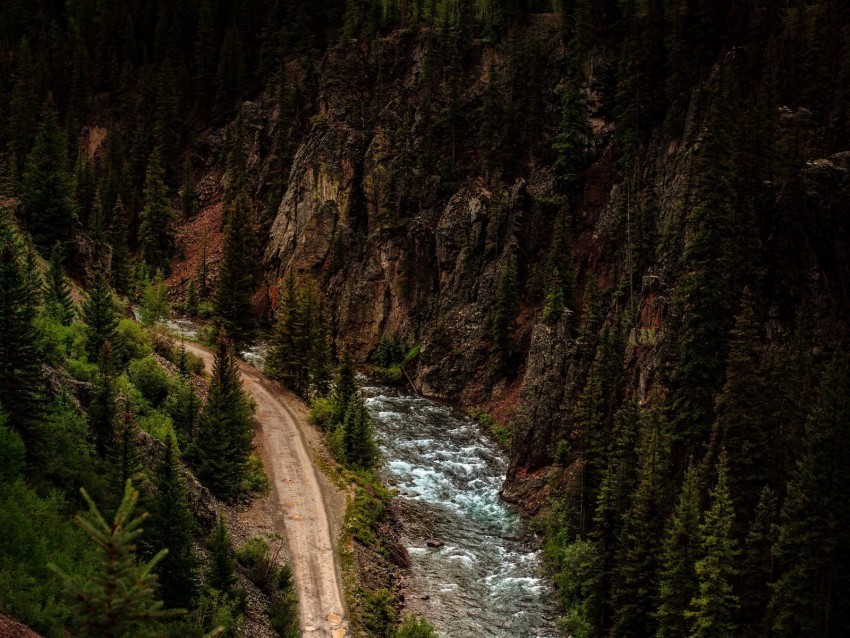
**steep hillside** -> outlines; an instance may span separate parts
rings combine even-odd
[[[569,2],[327,0],[311,3],[284,0],[235,8],[221,2],[136,5],[114,12],[75,2],[36,17],[17,5],[4,9],[8,76],[6,192],[42,254],[59,240],[81,278],[108,264],[112,287],[134,299],[158,269],[165,273],[171,298],[188,314],[208,318],[242,344],[269,334],[274,343],[324,323],[324,297],[333,352],[370,364],[383,342],[422,346],[404,367],[418,391],[466,406],[509,437],[511,463],[502,494],[540,519],[564,612],[564,630],[574,636],[657,635],[838,636],[848,621],[846,492],[850,286],[850,10],[837,0],[675,0]],[[77,162],[73,177],[57,151],[63,143],[61,120]],[[74,26],[78,36],[47,44],[59,24]],[[50,88],[55,94],[39,126],[33,113]],[[315,398],[325,392],[310,380],[297,392]],[[36,33],[35,56],[24,26]]]

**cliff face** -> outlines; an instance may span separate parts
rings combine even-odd
[[[290,269],[321,281],[330,307],[334,340],[365,360],[383,334],[423,345],[414,375],[425,394],[487,408],[515,428],[505,495],[534,512],[540,506],[559,442],[568,438],[588,364],[577,357],[583,346],[594,343],[619,299],[632,295],[625,317],[625,368],[642,402],[665,360],[671,302],[681,275],[680,261],[703,134],[721,76],[742,63],[734,52],[719,60],[708,80],[693,90],[681,131],[657,130],[649,144],[640,174],[641,192],[634,193],[617,170],[610,118],[612,60],[603,42],[589,59],[590,79],[584,90],[594,134],[593,160],[583,174],[577,203],[571,214],[574,265],[578,280],[575,309],[556,318],[543,317],[543,291],[556,220],[568,206],[554,174],[552,144],[559,123],[560,49],[557,16],[537,16],[518,34],[498,47],[445,41],[438,31],[399,31],[370,45],[355,41],[330,48],[316,69],[289,68],[304,88],[300,111],[281,132],[279,110],[271,96],[243,105],[240,116],[249,176],[258,199],[270,199],[268,183],[279,183],[279,202],[264,221],[263,305],[273,309],[277,284]],[[847,154],[794,165],[774,192],[775,226],[793,222],[800,207],[813,212],[824,228],[842,228],[841,204],[849,195]],[[766,278],[774,291],[804,290],[810,298],[827,293],[826,275],[847,273],[846,228],[827,238],[808,226],[792,266]],[[520,301],[507,373],[499,371],[490,335],[499,278],[510,254],[517,262]],[[578,336],[583,294],[591,279],[602,293],[601,322],[597,333]],[[816,148],[804,110],[785,110],[777,138]],[[221,130],[202,140],[195,152],[206,160],[207,182],[220,171]],[[780,255],[789,232],[763,227],[769,250]],[[205,216],[215,214],[221,181],[201,198]],[[642,234],[643,251],[634,246],[635,218],[653,230]],[[782,303],[774,304],[772,331],[783,331]],[[279,165],[281,138],[291,150],[291,160]],[[179,277],[171,282],[179,290],[188,279]]]
[[[486,403],[495,380],[490,354],[489,325],[501,267],[509,251],[519,259],[522,279],[541,277],[534,269],[548,249],[552,226],[560,204],[549,159],[551,134],[556,121],[558,37],[556,17],[537,19],[513,48],[469,47],[454,79],[439,58],[446,52],[437,33],[397,33],[368,48],[355,42],[329,50],[318,74],[315,103],[317,110],[294,156],[282,200],[271,225],[264,258],[271,290],[289,268],[321,278],[332,307],[332,328],[337,340],[365,359],[382,335],[397,334],[407,342],[424,344],[416,378],[427,394],[469,402]],[[524,147],[511,146],[505,131],[487,132],[480,115],[488,90],[511,91],[511,83],[524,81],[521,59],[529,49],[545,64],[536,80],[540,128],[523,135]],[[482,144],[504,144],[521,160],[509,172],[489,166]],[[527,342],[528,322],[516,334],[518,343]],[[518,355],[512,376],[517,378],[524,357]],[[509,104],[498,107],[504,120]],[[528,294],[540,294],[529,284]]]

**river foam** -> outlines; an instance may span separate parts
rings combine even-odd
[[[443,637],[454,638],[551,638],[557,635],[554,625],[555,596],[542,571],[539,541],[519,514],[498,497],[508,464],[504,454],[476,423],[448,406],[390,388],[365,384],[361,389],[376,425],[376,434],[383,457],[383,473],[387,482],[398,490],[398,504],[406,541],[413,565],[407,595],[408,608],[427,617]],[[439,547],[427,547],[429,539],[443,544]]]

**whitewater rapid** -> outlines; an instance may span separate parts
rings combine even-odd
[[[382,453],[382,471],[387,483],[398,491],[398,508],[404,531],[404,539],[413,563],[406,593],[407,608],[428,618],[443,637],[454,638],[552,638],[557,635],[554,622],[555,596],[543,572],[540,543],[524,519],[498,496],[508,467],[505,454],[474,422],[451,407],[392,388],[373,385],[363,379],[362,391],[376,427],[376,437]],[[427,541],[434,541],[442,547],[428,547]]]

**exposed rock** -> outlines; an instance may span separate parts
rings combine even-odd
[[[531,512],[538,511],[544,497],[546,484],[546,468],[554,456],[554,448],[567,420],[566,402],[569,388],[567,382],[571,362],[576,352],[576,345],[570,334],[572,322],[571,314],[566,311],[559,317],[548,320],[542,317],[533,328],[527,362],[527,367],[521,390],[521,403],[514,419],[513,452],[506,482],[502,494],[506,499],[519,505],[525,510]]]
[[[5,638],[41,638],[41,636],[28,627],[15,621],[7,616],[0,614],[0,637]]]

